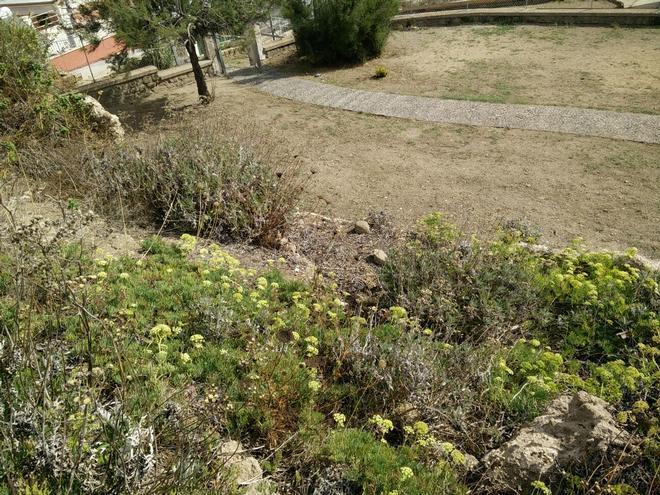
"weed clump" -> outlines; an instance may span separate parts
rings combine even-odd
[[[90,107],[84,103],[83,96],[77,93],[66,91],[48,61],[47,45],[36,30],[22,22],[10,19],[0,21],[0,158],[11,163],[19,162],[20,150],[24,145],[33,141],[59,143],[70,137],[90,134],[101,129],[95,129]]]
[[[255,138],[251,130],[237,131],[228,123],[220,121],[206,128],[191,128],[185,137],[178,133],[158,136],[98,150],[91,147],[84,147],[75,151],[69,149],[47,149],[37,146],[24,150],[21,168],[26,175],[50,183],[62,194],[77,197],[84,192],[86,204],[106,216],[124,221],[146,222],[158,228],[224,241],[246,241],[268,246],[277,246],[288,225],[299,199],[303,184],[298,160],[291,151],[279,145],[267,133]]]
[[[299,194],[300,185],[295,160],[289,163],[268,163],[260,152],[235,140],[214,137],[204,131],[184,137],[165,138],[140,150],[127,148],[92,159],[90,165],[98,177],[105,204],[111,204],[115,198],[121,198],[123,204],[142,209],[154,222],[179,231],[220,240],[244,240],[272,246],[277,244],[288,223]]]
[[[385,78],[388,74],[389,72],[387,68],[383,66],[377,66],[374,72],[374,76],[372,76],[376,79],[380,79]]]

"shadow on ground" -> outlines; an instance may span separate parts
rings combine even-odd
[[[196,104],[173,105],[171,99],[167,96],[155,98],[151,98],[147,97],[143,99],[135,101],[107,105],[107,110],[117,115],[124,126],[133,131],[141,131],[149,127],[157,125],[166,119],[170,119],[196,105]]]

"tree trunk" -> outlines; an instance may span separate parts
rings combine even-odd
[[[199,59],[197,55],[194,41],[190,38],[185,41],[186,49],[189,55],[197,87],[199,97],[209,99],[210,95],[206,82],[204,74],[199,62]]]

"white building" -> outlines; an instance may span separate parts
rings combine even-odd
[[[53,64],[59,71],[74,71],[103,60],[121,50],[122,46],[116,42],[109,32],[101,32],[102,43],[95,50],[83,49],[85,45],[82,39],[69,29],[73,26],[78,6],[84,2],[80,0],[0,0],[0,17],[12,17],[21,19],[45,36],[49,42],[49,53]]]

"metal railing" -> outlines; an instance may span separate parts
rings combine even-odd
[[[48,48],[49,54],[51,56],[61,55],[62,54],[81,47],[70,39],[66,38],[57,38],[59,39],[50,40]]]
[[[274,10],[270,15],[267,21],[259,23],[261,33],[265,41],[269,38],[273,41],[279,40],[286,36],[291,29],[291,25],[290,21],[282,16],[278,10]]]

